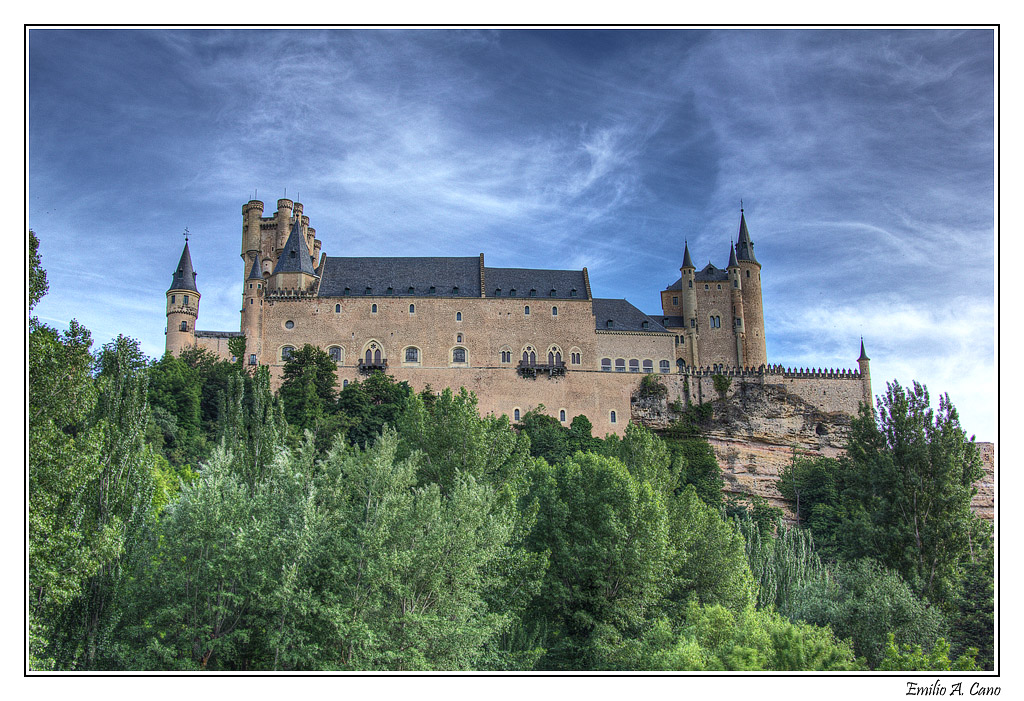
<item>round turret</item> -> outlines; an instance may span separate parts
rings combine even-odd
[[[196,274],[193,269],[187,239],[178,265],[173,275],[171,285],[166,294],[166,313],[167,319],[165,351],[178,355],[185,348],[195,345],[195,330],[199,307],[200,295],[196,286]]]
[[[290,199],[282,198],[277,201],[276,226],[276,235],[275,252],[279,252],[284,247],[291,229],[291,220],[294,204]]]

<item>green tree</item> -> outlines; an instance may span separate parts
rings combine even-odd
[[[352,382],[339,393],[337,405],[343,417],[339,427],[345,430],[348,443],[362,447],[371,445],[382,432],[385,426],[395,427],[412,391],[407,382],[396,382],[392,377],[375,370],[362,382]]]
[[[930,407],[927,389],[917,382],[907,391],[894,381],[880,399],[876,414],[865,407],[852,423],[848,454],[856,467],[846,490],[867,517],[851,519],[851,550],[857,555],[874,557],[898,571],[917,594],[938,602],[948,602],[956,590],[962,564],[970,558],[969,534],[976,518],[970,509],[974,482],[982,476],[980,457],[977,448],[960,427],[957,413],[947,395],[940,396],[937,412]]]
[[[206,457],[208,450],[206,437],[202,427],[202,389],[199,372],[178,357],[167,352],[163,357],[149,368],[148,402],[152,408],[156,434],[160,436],[163,446],[164,454],[172,465],[188,465],[195,467]]]
[[[930,648],[947,631],[947,622],[938,608],[918,599],[898,574],[866,559],[832,566],[829,580],[808,581],[793,594],[788,608],[793,619],[830,627],[840,638],[851,638],[857,655],[865,658],[873,669],[880,664],[885,653],[888,635],[893,634],[898,644],[916,643]]]
[[[554,468],[541,467],[534,484],[539,503],[537,527],[531,539],[531,549],[537,552],[550,551],[550,562],[540,594],[527,614],[528,624],[544,630],[543,641],[548,653],[537,663],[545,669],[594,669],[608,666],[607,657],[620,641],[640,634],[648,615],[660,600],[669,549],[667,515],[663,496],[648,483],[635,479],[619,460],[598,455],[577,453]]]
[[[570,454],[569,430],[565,427],[554,417],[545,414],[545,406],[541,405],[523,414],[520,424],[515,425],[517,429],[529,436],[531,454],[535,457],[542,457],[551,465],[557,464],[565,460]]]
[[[283,379],[279,392],[285,415],[289,423],[301,429],[313,430],[318,422],[334,411],[337,398],[336,363],[324,350],[306,343],[302,348],[294,351],[286,362],[283,371]]]
[[[894,638],[890,633],[884,657],[877,669],[881,671],[975,671],[980,670],[973,658],[978,652],[973,648],[954,660],[949,657],[950,646],[943,638],[936,641],[930,652],[925,652],[920,645],[912,644],[896,645]]]

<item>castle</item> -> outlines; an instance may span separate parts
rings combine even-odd
[[[730,246],[728,266],[695,268],[685,242],[679,279],[661,292],[662,314],[649,316],[624,299],[593,298],[588,271],[486,267],[482,252],[478,257],[331,257],[324,254],[300,202],[280,198],[273,216],[263,217],[264,203],[254,199],[243,205],[241,250],[243,286],[240,332],[197,331],[200,297],[187,240],[167,295],[166,351],[176,353],[195,344],[230,359],[229,340],[244,336],[248,366],[267,365],[276,387],[290,353],[308,343],[324,348],[336,362],[340,387],[378,369],[419,388],[465,387],[477,393],[481,413],[507,414],[514,421],[538,405],[567,425],[575,415],[584,414],[593,422],[595,435],[623,432],[629,420],[640,374],[659,373],[674,399],[697,402],[714,396],[712,375],[720,374],[763,385],[780,385],[820,410],[854,415],[860,402],[871,402],[869,363],[862,341],[858,371],[788,369],[767,364],[760,269],[742,209],[737,242]]]

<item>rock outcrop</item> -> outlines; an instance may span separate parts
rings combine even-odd
[[[844,453],[850,431],[851,415],[841,412],[824,412],[781,386],[740,381],[732,386],[727,396],[710,402],[712,415],[701,427],[719,462],[725,482],[723,490],[726,494],[762,496],[772,505],[783,509],[786,520],[796,519],[789,502],[784,499],[778,489],[779,474],[797,455],[837,457]],[[633,397],[632,419],[657,432],[663,432],[677,416],[666,399]],[[978,443],[986,475],[976,485],[978,492],[971,504],[980,517],[992,521],[994,506],[994,452],[992,443]]]

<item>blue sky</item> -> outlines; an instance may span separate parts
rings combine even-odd
[[[588,268],[595,296],[626,298],[648,313],[660,313],[659,291],[677,278],[685,238],[697,265],[725,265],[742,201],[763,274],[768,360],[788,366],[853,368],[864,335],[876,395],[891,381],[923,381],[932,393],[948,392],[968,433],[995,440],[994,37],[988,30],[333,30],[31,30],[29,40],[29,223],[38,235],[51,290],[35,312],[58,327],[77,317],[102,344],[121,332],[139,339],[148,355],[163,353],[164,298],[187,225],[202,299],[199,329],[238,330],[241,293],[241,206],[257,192],[269,215],[284,195],[302,201],[327,255],[475,255],[483,251],[490,266]]]

